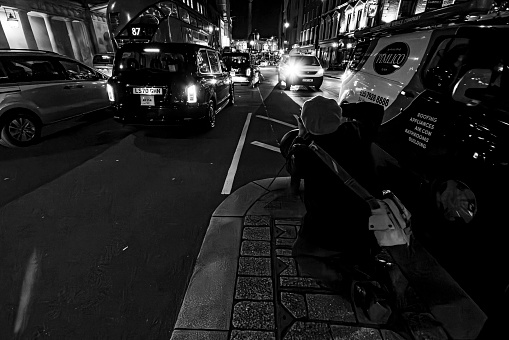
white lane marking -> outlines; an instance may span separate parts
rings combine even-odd
[[[250,122],[252,113],[248,113],[240,138],[229,169],[221,194],[225,194],[226,195],[230,194],[240,158],[241,153],[244,145],[247,132]]]
[[[257,118],[265,119],[271,121],[284,125],[289,127],[296,128],[297,128],[297,126],[293,124],[288,123],[283,121],[278,120],[264,116],[260,115],[256,115]]]
[[[271,145],[256,141],[254,141],[250,144],[257,146],[268,149],[269,150],[277,152],[280,152],[280,149]]]
[[[27,267],[22,285],[20,300],[18,308],[17,314],[14,326],[14,333],[17,334],[22,332],[26,326],[28,319],[28,308],[32,294],[33,286],[35,282],[37,272],[40,261],[40,255],[35,248],[28,262]]]

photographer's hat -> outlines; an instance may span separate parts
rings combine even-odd
[[[301,112],[301,117],[304,125],[308,131],[310,133],[314,135],[323,135],[331,133],[337,130],[341,122],[342,112],[341,108],[334,99],[329,99],[322,96],[317,96],[304,102]]]

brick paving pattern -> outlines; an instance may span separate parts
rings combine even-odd
[[[314,278],[304,272],[291,254],[291,249],[301,224],[301,220],[289,218],[271,218],[271,216],[257,216],[247,215],[244,220],[241,245],[231,323],[230,339],[263,339],[286,340],[311,339],[351,340],[355,339],[370,340],[381,340],[398,339],[397,335],[390,331],[359,324],[357,313],[348,298],[331,291]]]

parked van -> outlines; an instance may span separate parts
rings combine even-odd
[[[509,298],[509,275],[505,239],[497,236],[506,226],[507,194],[509,190],[509,60],[509,13],[477,14],[464,21],[457,21],[456,17],[469,17],[455,5],[443,9],[390,23],[384,28],[377,27],[356,32],[358,42],[348,68],[344,74],[339,96],[339,104],[366,101],[380,104],[386,109],[373,150],[379,174],[385,188],[393,190],[413,214],[412,224],[419,243],[424,244],[488,316],[488,322],[478,339],[492,339],[488,332],[496,333],[497,329],[509,316],[504,307]],[[469,329],[462,329],[463,338],[474,338],[483,322],[471,321]]]
[[[369,29],[356,33],[359,40],[348,69],[345,73],[339,95],[339,103],[365,101],[377,103],[385,107],[385,113],[377,142],[379,162],[387,167],[392,166],[403,170],[414,179],[415,187],[410,186],[408,182],[402,184],[400,174],[395,180],[404,186],[403,190],[426,188],[434,206],[439,210],[445,220],[455,223],[459,222],[470,223],[478,213],[490,206],[493,195],[483,195],[487,183],[486,178],[494,179],[497,174],[507,174],[496,180],[507,183],[509,170],[509,51],[506,47],[509,43],[509,32],[508,19],[499,15],[494,19],[484,15],[482,20],[440,25],[431,29],[429,20],[421,22],[417,19],[409,26],[400,28],[394,23],[387,30]],[[402,25],[409,22],[401,20]]]

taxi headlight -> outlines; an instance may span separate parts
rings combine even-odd
[[[317,73],[317,76],[323,76],[324,72],[324,69],[322,68],[320,68]]]
[[[115,95],[113,87],[111,84],[107,84],[106,87],[107,92],[108,96],[110,102],[114,102],[115,100]]]
[[[197,101],[197,92],[196,85],[192,85],[188,87],[187,87],[186,91],[187,95],[187,102],[190,103],[196,103]]]

